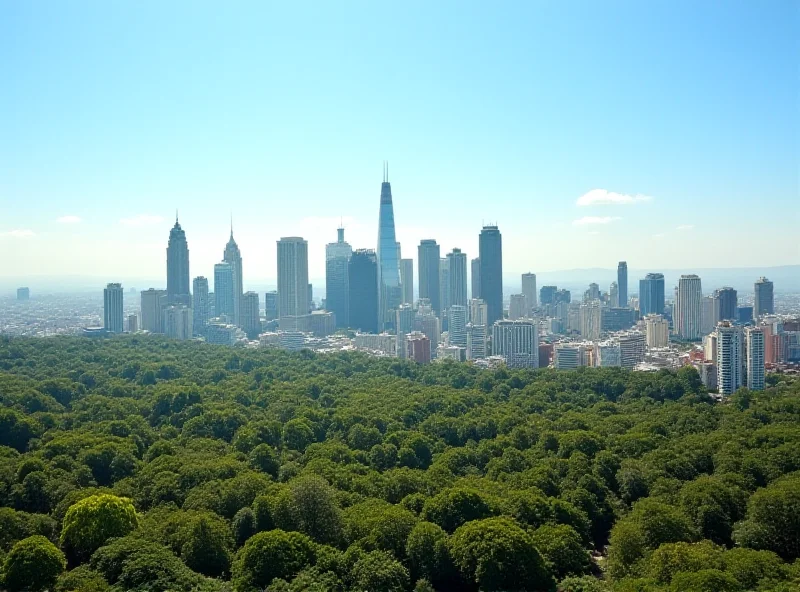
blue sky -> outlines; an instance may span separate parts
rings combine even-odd
[[[626,258],[633,269],[794,264],[800,262],[797,233],[800,222],[800,2],[759,2],[342,2],[0,2],[0,251],[4,253],[0,276],[88,275],[109,280],[164,277],[166,239],[177,207],[189,241],[193,275],[210,275],[223,250],[231,211],[245,264],[245,283],[261,283],[275,276],[275,240],[289,234],[309,239],[311,277],[323,277],[324,243],[334,240],[340,217],[354,247],[375,247],[382,161],[389,160],[398,236],[405,256],[414,256],[421,238],[437,238],[445,252],[458,246],[473,258],[482,222],[498,222],[503,236],[506,271],[609,267]]]

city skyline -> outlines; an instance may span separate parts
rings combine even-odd
[[[0,250],[16,253],[0,271],[1,277],[90,275],[123,280],[161,277],[163,238],[177,206],[191,235],[192,266],[208,276],[225,242],[229,210],[237,219],[237,244],[247,260],[247,275],[266,281],[276,278],[275,240],[292,234],[309,239],[309,276],[323,277],[325,245],[342,218],[353,248],[375,247],[374,185],[380,160],[391,160],[396,236],[409,255],[422,238],[436,238],[444,254],[457,247],[473,259],[478,252],[477,230],[491,219],[504,233],[504,270],[517,273],[608,266],[625,259],[632,269],[691,269],[698,266],[744,267],[796,264],[799,252],[791,232],[798,226],[798,135],[795,3],[777,1],[769,12],[743,3],[721,12],[713,6],[679,1],[664,10],[624,1],[607,8],[583,2],[577,12],[567,6],[514,3],[498,8],[440,6],[396,8],[322,7],[314,20],[293,6],[254,6],[223,15],[194,6],[189,24],[181,1],[162,8],[109,6],[101,13],[84,6],[9,6],[0,20],[0,58],[9,91],[0,98],[0,207]],[[712,251],[698,252],[720,211],[730,213]],[[384,35],[362,35],[378,18],[399,43],[384,43]],[[769,220],[770,232],[752,232],[753,217]],[[258,22],[283,23],[267,36]]]

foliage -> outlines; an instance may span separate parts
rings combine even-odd
[[[571,526],[560,524],[561,525],[544,524],[531,533],[533,543],[544,559],[553,574],[559,579],[569,575],[580,575],[587,572],[590,566],[590,558],[577,532]]]
[[[275,578],[291,579],[304,568],[313,563],[315,554],[313,542],[306,536],[300,533],[275,530],[256,534],[248,540],[237,556],[232,573],[234,589],[238,592],[267,587]]]
[[[79,562],[86,559],[110,538],[123,536],[135,529],[138,524],[138,519],[134,508],[129,499],[123,498],[108,494],[101,494],[87,497],[70,506],[65,516],[60,541],[68,556]]]
[[[18,542],[14,545],[5,560],[3,568],[3,582],[10,592],[22,591],[39,592],[52,588],[67,565],[64,554],[47,539],[40,535],[35,535]]]
[[[772,551],[787,560],[793,560],[800,557],[800,476],[792,476],[775,482],[765,488],[755,492],[748,502],[747,517],[738,527],[735,537],[739,544],[752,548]]]

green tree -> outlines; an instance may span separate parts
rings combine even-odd
[[[389,553],[382,551],[373,551],[364,555],[355,563],[349,576],[353,590],[361,590],[373,592],[405,592],[410,585],[409,571]]]
[[[304,475],[293,480],[286,489],[276,498],[273,508],[273,519],[277,527],[289,530],[299,530],[320,543],[337,544],[342,537],[342,522],[341,513],[335,497],[335,491],[325,479],[316,475]]]
[[[423,578],[433,583],[437,583],[449,580],[453,575],[453,567],[448,548],[448,537],[446,532],[438,525],[428,522],[419,522],[409,534],[406,545],[406,553],[411,570],[412,581]]]
[[[222,526],[218,522],[210,520],[202,515],[198,520],[194,521],[181,548],[180,555],[185,564],[192,570],[209,576],[216,577],[228,572],[230,565],[230,553],[229,549],[231,536],[226,526]]]
[[[291,579],[304,568],[312,564],[315,557],[314,543],[306,535],[296,532],[286,532],[279,529],[256,534],[248,540],[239,552],[232,568],[232,579],[236,592],[244,592],[254,588],[264,589],[276,578]]]
[[[771,582],[781,582],[789,576],[789,567],[783,563],[778,555],[769,551],[760,551],[744,548],[734,548],[725,552],[721,557],[722,569],[737,579],[745,589],[755,589],[762,580],[767,580]]]
[[[255,469],[263,472],[277,478],[280,467],[280,462],[278,457],[273,448],[267,444],[259,444],[250,452],[249,459],[250,465]]]
[[[71,561],[82,562],[109,539],[113,537],[121,537],[134,530],[139,523],[134,507],[129,499],[107,494],[100,494],[87,497],[70,506],[64,518],[60,542]]]
[[[567,525],[556,525],[546,524],[536,529],[531,535],[533,543],[556,578],[560,579],[568,575],[580,575],[587,572],[590,566],[590,559],[588,551],[584,548],[581,538],[573,528]]]
[[[671,590],[674,592],[741,592],[743,589],[740,583],[731,575],[716,569],[708,569],[695,572],[682,572],[675,575],[672,582]]]
[[[55,592],[108,592],[109,588],[109,584],[102,575],[92,569],[87,565],[83,565],[63,574],[59,579],[55,587]]]
[[[453,532],[460,526],[468,522],[485,518],[491,515],[491,510],[488,504],[478,492],[470,489],[456,488],[443,491],[425,502],[421,515],[421,519],[440,525],[446,532]]]
[[[511,519],[502,517],[471,521],[457,529],[450,540],[450,552],[456,566],[466,581],[480,590],[549,590],[553,584],[552,577],[545,565],[544,561],[528,535]]]
[[[785,560],[790,561],[800,557],[800,476],[777,481],[755,492],[748,502],[746,519],[736,527],[734,538],[738,544],[755,549],[773,551]]]
[[[243,508],[237,512],[232,521],[231,527],[235,544],[237,548],[242,546],[247,540],[257,532],[256,527],[256,520],[255,515],[252,509],[248,508]]]
[[[669,584],[678,572],[695,572],[706,569],[716,569],[721,567],[723,549],[708,540],[695,543],[678,542],[674,543],[665,543],[653,552],[646,560],[646,574],[661,584]]]
[[[3,568],[4,582],[10,592],[24,591],[38,592],[50,589],[54,586],[60,574],[65,570],[66,564],[64,554],[47,539],[39,534],[16,542],[5,559]]]

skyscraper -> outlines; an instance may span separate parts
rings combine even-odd
[[[405,304],[413,305],[414,301],[413,259],[400,259],[400,272],[402,291],[402,303]]]
[[[509,319],[515,320],[529,317],[530,310],[528,304],[527,296],[524,294],[512,294],[510,298],[509,315]]]
[[[463,305],[454,304],[448,309],[449,344],[465,348],[467,347],[467,307]]]
[[[240,314],[241,322],[241,327],[244,331],[249,339],[257,339],[261,331],[261,324],[259,308],[259,297],[257,293],[252,291],[248,291],[242,295]]]
[[[706,335],[713,331],[720,319],[719,316],[719,300],[713,295],[709,296],[705,296],[702,298],[701,323],[701,334]]]
[[[466,307],[468,301],[467,288],[467,255],[457,248],[454,248],[451,253],[447,254],[449,270],[449,302],[450,306],[457,305]]]
[[[471,260],[471,299],[480,298],[480,258],[475,258]]]
[[[157,290],[152,288],[141,292],[141,329],[153,333],[163,333],[163,308],[167,305],[168,296],[166,290]]]
[[[551,305],[556,303],[554,297],[558,290],[557,286],[543,286],[540,290],[540,303],[542,306]]]
[[[741,328],[733,325],[727,321],[723,321],[717,327],[717,352],[716,356],[718,377],[717,376],[718,392],[724,395],[731,395],[742,386],[742,341],[743,337]]]
[[[663,274],[659,273],[648,273],[644,279],[640,280],[639,299],[640,311],[642,317],[648,314],[663,314],[665,305],[664,278]],[[620,286],[620,298],[622,298],[622,292]]]
[[[115,333],[122,333],[124,320],[123,313],[123,289],[120,283],[109,283],[104,290],[104,327],[107,331]]]
[[[348,266],[352,251],[351,245],[344,240],[344,228],[338,228],[337,233],[337,242],[327,244],[326,249],[326,309],[334,313],[337,328],[349,327],[349,293]]]
[[[191,338],[192,334],[192,309],[188,306],[181,304],[174,304],[166,307],[163,312],[164,318],[164,332],[169,338],[180,340],[187,340]]]
[[[529,272],[529,273],[522,274],[522,293],[526,296],[529,309],[533,309],[538,307],[536,276],[535,274]],[[530,313],[530,310],[527,312]]]
[[[215,305],[215,313],[217,317],[224,318],[228,324],[233,324],[235,312],[235,274],[233,264],[226,262],[222,262],[214,265],[214,283]]]
[[[441,317],[444,321],[447,317],[447,311],[451,305],[450,298],[450,282],[449,259],[445,257],[440,259],[440,278],[439,282],[440,294]]]
[[[278,294],[276,290],[265,292],[265,317],[267,321],[269,321],[278,319]]]
[[[700,339],[702,335],[702,298],[701,279],[696,275],[681,275],[679,279],[675,310],[673,316],[673,324],[676,334],[683,339],[690,340]]]
[[[430,302],[432,309],[438,313],[441,312],[440,291],[440,248],[434,239],[425,239],[420,242],[418,249],[419,299],[427,298]]]
[[[719,316],[718,320],[737,320],[737,310],[738,304],[737,291],[730,287],[724,287],[714,292],[714,297],[718,299],[719,303]]]
[[[609,289],[609,302],[611,307],[620,307],[619,300],[619,291],[617,282],[611,282]]]
[[[647,348],[663,348],[669,346],[669,322],[661,315],[652,314],[645,317],[646,336]]]
[[[391,188],[388,178],[388,164],[384,164],[384,178],[381,188],[379,215],[379,224],[378,245],[377,249],[379,293],[379,326],[382,330],[386,323],[392,321],[394,316],[393,311],[400,305],[402,298],[402,292],[400,280],[399,253],[398,245],[396,238]]]
[[[502,239],[501,234],[497,226],[491,225],[483,227],[479,239],[479,256],[481,263],[481,297],[486,303],[488,307],[488,319],[489,325],[503,318],[503,293],[502,278],[503,274],[502,259]]]
[[[583,302],[580,306],[580,330],[581,334],[585,339],[594,340],[599,339],[602,329],[602,308],[599,300],[594,299]]]
[[[284,317],[305,315],[309,313],[308,290],[308,242],[300,237],[283,237],[277,243],[278,293],[278,315],[280,319]]]
[[[28,301],[30,298],[30,289],[27,287],[21,287],[17,289],[17,301]]]
[[[354,329],[369,333],[379,333],[379,325],[378,263],[375,251],[370,249],[358,249],[353,252],[349,262],[349,326]]]
[[[532,320],[499,320],[492,326],[492,342],[493,354],[502,356],[505,360],[507,366],[511,368],[537,368],[539,359],[538,352],[538,324]]]
[[[763,329],[756,327],[749,327],[745,329],[746,345],[747,387],[751,390],[763,390],[765,387],[765,335]]]
[[[196,337],[204,335],[210,318],[209,295],[209,287],[207,278],[203,276],[199,276],[193,279],[193,333]]]
[[[175,224],[170,232],[167,250],[167,299],[170,304],[180,303],[190,305],[189,257],[189,250],[184,230],[179,225],[177,214]]]
[[[620,261],[618,264],[617,277],[618,299],[618,307],[628,307],[628,276],[627,261]],[[658,312],[659,315],[664,310]]]
[[[233,235],[232,222],[231,227],[230,237],[224,251],[223,260],[231,265],[232,269],[233,305],[233,314],[231,318],[231,322],[236,325],[243,328],[240,318],[241,299],[243,292],[243,276],[242,259],[240,251],[237,244],[234,239]]]
[[[773,283],[763,276],[754,284],[755,297],[754,302],[754,317],[758,318],[766,314],[774,314]]]

